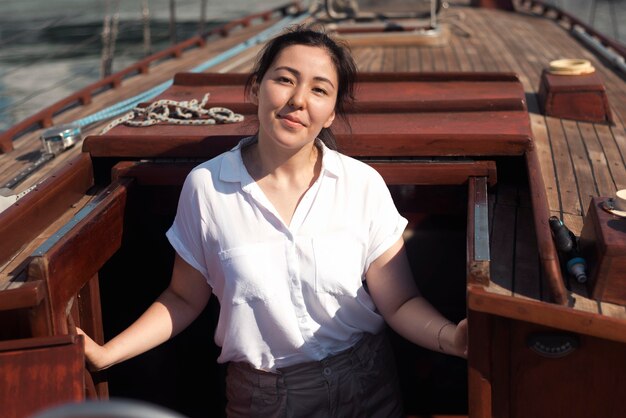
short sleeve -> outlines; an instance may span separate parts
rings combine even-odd
[[[402,235],[408,223],[407,219],[400,214],[394,202],[388,187],[379,173],[374,171],[366,196],[367,200],[366,205],[371,206],[371,217],[370,221],[368,253],[366,259],[365,272],[369,269],[370,264],[373,262],[393,245]]]
[[[179,256],[202,274],[211,286],[211,282],[205,260],[206,243],[205,234],[206,230],[203,211],[206,211],[206,202],[203,191],[201,177],[197,170],[192,170],[185,180],[179,199],[176,215],[173,223],[166,233],[168,240]]]

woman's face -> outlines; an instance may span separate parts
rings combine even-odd
[[[253,101],[258,105],[259,129],[259,141],[271,141],[279,147],[296,150],[313,141],[324,127],[329,127],[334,119],[338,85],[338,78],[336,70],[327,51],[321,48],[301,45],[293,45],[284,49],[279,53],[259,84],[252,89]]]

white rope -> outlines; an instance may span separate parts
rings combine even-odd
[[[129,126],[142,127],[154,125],[158,123],[181,125],[213,125],[218,123],[222,124],[242,122],[244,119],[243,115],[238,114],[227,108],[223,107],[217,107],[205,108],[211,93],[206,93],[200,103],[197,99],[186,101],[177,101],[166,99],[158,100],[144,108],[136,107],[132,110],[121,117],[116,119],[110,123],[102,130],[100,134],[104,134],[116,126],[123,124]]]

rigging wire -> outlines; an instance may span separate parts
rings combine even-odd
[[[120,0],[115,0],[114,12],[109,13],[111,6],[111,0],[106,0],[106,11],[103,24],[102,37],[101,76],[103,78],[109,76],[112,71],[112,65],[114,56],[117,37],[119,29],[119,14]]]
[[[143,50],[145,56],[149,56],[151,52],[152,48],[151,41],[150,16],[150,10],[148,0],[142,0],[141,9],[143,36]]]

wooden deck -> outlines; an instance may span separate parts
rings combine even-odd
[[[427,186],[434,185],[433,162],[442,163],[438,174],[449,187],[452,164],[463,163],[462,177],[451,189],[416,188],[409,194],[403,182],[391,189],[401,210],[408,210],[407,249],[422,292],[451,320],[469,316],[471,347],[467,364],[452,356],[404,350],[406,342],[395,342],[402,359],[410,410],[486,418],[622,416],[615,406],[624,389],[619,385],[625,369],[626,306],[595,301],[583,286],[565,278],[567,303],[554,303],[554,272],[545,261],[554,252],[538,250],[552,239],[535,226],[554,214],[579,236],[592,196],[609,196],[626,185],[626,86],[624,80],[569,35],[568,30],[551,19],[530,13],[472,8],[460,0],[439,14],[443,37],[436,42],[410,32],[340,33],[350,42],[360,70],[371,74],[363,77],[360,112],[353,113],[355,129],[348,135],[337,125],[339,142],[355,155],[369,160],[368,147],[375,148],[370,164],[383,166],[387,157],[407,159],[387,165],[387,182],[399,172],[406,183],[407,164],[427,163]],[[21,340],[4,342],[0,355],[36,344],[55,344],[69,360],[79,358],[77,339],[68,334],[73,320],[102,342],[105,330],[115,330],[169,281],[171,247],[164,233],[171,223],[182,180],[190,168],[225,142],[204,140],[218,137],[222,125],[209,132],[170,126],[137,129],[120,126],[109,135],[98,135],[109,120],[84,128],[83,137],[93,137],[58,156],[16,188],[17,192],[42,184],[5,213],[0,226],[0,250],[0,320],[7,325],[0,334]],[[206,416],[207,407],[222,411],[221,372],[215,361],[218,350],[207,334],[215,325],[216,300],[178,340],[153,350],[155,357],[109,369],[104,380],[85,372],[86,394],[108,395],[107,381],[114,383],[115,394],[135,394],[197,410],[196,416]],[[193,68],[282,19],[276,14],[233,28],[226,37],[195,43],[151,63],[146,70],[118,80],[102,90],[92,89],[70,109],[46,115],[56,124],[72,122],[147,90]],[[576,122],[542,115],[537,95],[542,72],[551,60],[564,57],[589,59],[607,86],[614,124]],[[0,186],[41,156],[40,128],[15,139],[13,151],[0,155]],[[256,45],[206,71],[247,73],[260,46]],[[37,404],[51,382],[40,378],[27,385],[19,403],[5,397],[10,406]],[[532,351],[543,341],[573,342],[578,350],[559,359]],[[200,86],[213,92],[215,100],[232,99],[235,86],[223,81],[241,76],[211,77],[222,81]],[[459,72],[505,77],[485,88],[459,79]],[[410,87],[393,72],[439,73],[423,84],[410,79]],[[380,23],[343,21],[338,28],[374,27]],[[411,123],[385,126],[389,111]],[[541,177],[526,174],[535,155],[541,168]],[[379,88],[366,88],[367,77],[385,83],[385,98]],[[452,85],[463,91],[445,95],[444,103],[438,102],[441,90]],[[454,73],[454,84],[442,86],[440,73]],[[188,385],[187,376],[208,378],[204,385]],[[437,135],[443,131],[454,145],[447,149]],[[424,27],[425,20],[411,19],[405,24]],[[169,159],[135,162],[166,154]],[[504,144],[508,152],[494,153],[495,146]],[[484,256],[488,233],[490,261]],[[65,337],[50,342],[40,336]],[[525,96],[531,124],[521,100]],[[28,321],[29,330],[14,329]],[[144,153],[132,154],[133,144]],[[584,370],[584,384],[580,385],[580,370]],[[395,6],[405,0],[387,0]],[[20,339],[30,333],[38,339]],[[411,106],[412,113],[397,111]],[[11,374],[17,383],[22,375]]]
[[[550,213],[563,219],[567,226],[578,236],[581,232],[585,215],[592,196],[612,196],[615,191],[626,187],[626,82],[594,54],[581,46],[564,27],[549,18],[535,15],[529,11],[509,12],[490,9],[476,9],[452,2],[451,7],[442,11],[438,19],[448,36],[446,44],[436,47],[425,45],[416,38],[394,39],[386,33],[368,37],[370,43],[358,42],[352,48],[360,70],[374,72],[435,72],[479,71],[516,72],[524,87],[535,141],[546,191]],[[492,281],[489,291],[542,300],[548,295],[546,284],[535,279],[542,275],[534,243],[528,186],[522,185],[499,184],[491,197],[491,229],[499,232],[492,235],[491,245],[494,262],[491,267]],[[547,117],[541,113],[537,97],[541,73],[551,60],[565,57],[583,58],[590,60],[606,86],[614,120],[613,124],[590,123]],[[55,124],[70,122],[100,110],[124,98],[130,97],[170,78],[177,72],[186,71],[276,22],[279,18],[275,17],[268,21],[235,31],[229,36],[186,51],[178,58],[166,60],[150,69],[150,77],[140,74],[124,80],[121,86],[97,95],[91,104],[74,108],[54,118]],[[40,155],[39,130],[14,140],[15,151],[0,156],[0,185],[6,182]],[[597,302],[587,298],[585,290],[571,282],[569,289],[574,297],[574,309],[600,314],[626,320],[626,307]],[[208,70],[214,72],[247,72],[260,46],[256,46]],[[80,151],[79,144],[71,151],[64,153],[16,188],[18,192],[38,183],[47,173]],[[84,136],[98,133],[106,121],[85,130]]]

